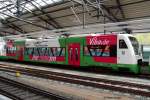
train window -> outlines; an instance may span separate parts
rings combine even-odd
[[[139,51],[139,44],[136,38],[134,37],[129,37],[129,41],[130,40],[132,45],[134,49],[135,54],[138,55]]]
[[[65,56],[65,48],[61,48],[59,55],[60,56]]]
[[[11,54],[13,54],[17,52],[17,51],[16,47],[7,47],[6,49],[6,53]]]
[[[44,52],[43,55],[43,56],[47,56],[47,52],[48,48],[46,47]]]
[[[78,48],[75,48],[75,58],[77,62],[78,60]]]
[[[90,56],[90,53],[88,47],[85,46],[84,49],[84,55],[89,56]]]
[[[71,61],[73,60],[73,50],[74,49],[70,48],[69,53]]]
[[[33,47],[35,48],[25,48],[25,54],[28,55],[41,56],[65,56],[65,48],[59,48],[55,47],[51,48],[45,47],[47,48],[41,47],[37,47],[39,48]],[[7,52],[10,52],[9,48],[8,50],[7,48]]]
[[[94,51],[97,51],[93,48],[88,49],[90,50],[92,56],[96,56],[96,52]]]
[[[34,48],[29,48],[28,50],[28,54],[30,55],[34,54],[33,53]]]
[[[119,48],[123,49],[127,49],[127,46],[124,40],[120,39],[122,40],[119,40]]]
[[[98,48],[97,50],[96,46],[85,46],[84,49],[84,55],[87,56],[96,56],[98,53]]]
[[[98,48],[94,51],[96,52],[96,56],[101,56],[102,50],[103,49]]]
[[[49,48],[49,56],[53,56],[53,54],[51,48]]]
[[[96,45],[94,46],[85,46],[84,49],[84,55],[86,56],[90,56],[105,57],[116,57],[117,55],[117,48],[116,47],[118,46],[114,45]]]
[[[33,53],[34,56],[39,56],[38,48],[34,48]]]
[[[33,48],[32,54],[30,55],[36,56],[36,48]]]
[[[117,46],[115,45],[111,46],[110,47],[110,56],[112,57],[116,57],[117,55]]]
[[[44,53],[41,53],[41,55],[46,56],[52,56],[52,52],[51,52],[50,48],[42,48],[42,52]]]
[[[29,55],[28,50],[29,52],[29,48],[25,48],[25,52],[24,53],[25,55]]]
[[[54,49],[50,48],[50,53],[51,51],[52,56],[54,56],[53,50]]]
[[[101,56],[104,56],[109,57],[110,55],[110,46],[106,45],[103,50]]]
[[[59,56],[61,52],[61,48],[57,48],[56,51],[56,56]]]
[[[41,47],[39,48],[37,48],[38,54],[40,56],[44,56],[46,49],[47,48]]]
[[[49,48],[45,48],[44,54],[42,55],[46,56],[49,56]]]
[[[57,54],[57,49],[58,48],[55,47],[51,48],[53,55],[54,56],[58,55]]]
[[[51,50],[53,54],[53,56],[64,56],[65,49],[57,47],[53,47],[52,49],[51,47]]]
[[[44,55],[51,56],[65,56],[65,48],[53,47],[51,48],[46,48],[42,50],[45,50],[41,52],[44,52]]]
[[[44,56],[45,50],[45,48],[41,47],[43,48],[37,48],[38,50],[38,52],[40,56]]]

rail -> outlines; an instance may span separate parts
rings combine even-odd
[[[13,80],[0,76],[0,93],[14,100],[32,100],[36,98],[36,99],[41,100],[69,100],[69,98],[63,97],[59,95],[54,94],[40,89],[27,85],[19,82],[17,82]]]
[[[66,82],[80,85],[89,86],[97,88],[101,88],[110,90],[117,91],[121,92],[126,93],[137,95],[143,96],[150,97],[150,85],[139,84],[135,83],[125,82],[112,80],[99,78],[88,77],[77,75],[63,73],[50,71],[36,69],[28,68],[15,67],[14,65],[10,67],[10,64],[9,66],[0,64],[0,66],[1,70],[13,72],[19,71],[23,74],[34,76],[42,78],[54,80]]]

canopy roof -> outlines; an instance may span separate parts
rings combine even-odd
[[[0,0],[0,22],[1,20],[0,33],[2,35],[23,34],[27,33],[44,30],[49,30],[63,28],[80,25],[80,26],[84,27],[84,25],[104,23],[114,23],[140,19],[150,18],[150,0]],[[142,30],[141,33],[144,30],[150,30],[150,24],[149,26],[150,21],[145,24],[145,21],[140,24],[137,25],[141,25],[141,29],[138,26],[138,30]],[[117,26],[120,26],[118,27],[132,25],[130,24],[122,24]],[[131,27],[131,29],[136,30],[136,25]],[[126,30],[130,29],[130,27],[127,27]]]

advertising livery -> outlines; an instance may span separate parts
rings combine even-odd
[[[70,67],[98,67],[96,68],[105,67],[110,68],[114,70],[127,69],[132,72],[137,73],[139,73],[140,69],[140,65],[142,61],[142,55],[140,55],[139,44],[137,40],[132,35],[126,34],[106,34],[108,35],[102,34],[89,34],[87,35],[72,35],[68,37],[55,37],[47,39],[26,39],[8,40],[4,41],[2,38],[1,44],[2,44],[0,48],[3,52],[4,53],[0,55],[0,58],[7,59],[14,59],[19,61],[23,61],[38,62],[54,64],[71,65]]]

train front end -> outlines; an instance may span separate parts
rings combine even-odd
[[[118,45],[117,50],[118,48],[117,52],[118,50],[117,54],[118,52],[117,57],[118,58],[117,60],[118,66],[119,64],[121,68],[121,64],[122,65],[127,68],[130,69],[131,72],[138,73],[140,72],[140,68],[142,64],[142,55],[139,43],[136,38],[132,35],[128,34],[119,34],[118,37]]]
[[[142,65],[142,59],[143,59],[142,55],[142,51],[141,51],[139,43],[135,37],[131,36],[129,36],[129,40],[130,40],[132,47],[133,52],[134,50],[134,57],[137,59],[135,59],[137,64],[140,65]]]

